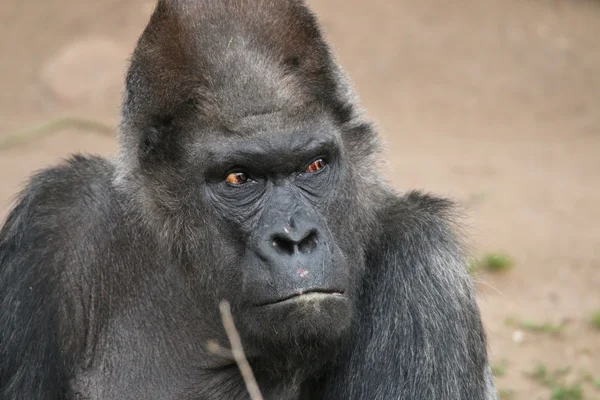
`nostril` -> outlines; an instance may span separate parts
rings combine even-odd
[[[310,252],[316,248],[318,241],[318,236],[316,230],[312,230],[298,245],[299,252],[303,253],[307,253]]]
[[[280,233],[274,234],[271,238],[271,244],[277,252],[292,255],[296,252],[303,253],[309,253],[317,247],[318,241],[318,235],[316,230],[312,230],[299,240],[289,235]]]
[[[280,235],[274,235],[272,238],[272,245],[277,251],[289,254],[293,254],[294,252],[295,243],[290,239],[284,236]]]

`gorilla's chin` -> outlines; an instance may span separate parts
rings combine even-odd
[[[264,345],[268,343],[276,346],[280,343],[285,346],[289,346],[289,343],[308,344],[312,346],[331,345],[341,339],[348,332],[353,320],[354,308],[353,303],[349,297],[341,293],[329,293],[311,292],[290,297],[274,303],[260,306],[254,306],[243,313],[242,329],[251,342],[258,342]]]

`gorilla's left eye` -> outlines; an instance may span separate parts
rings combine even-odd
[[[324,159],[318,159],[314,161],[307,167],[306,172],[312,173],[317,172],[323,169],[327,165]]]

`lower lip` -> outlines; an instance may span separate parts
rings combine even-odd
[[[317,301],[321,301],[332,298],[344,298],[343,293],[337,292],[326,293],[324,292],[311,292],[305,293],[299,292],[297,295],[278,301],[261,305],[262,306],[277,305],[286,303],[301,302]]]

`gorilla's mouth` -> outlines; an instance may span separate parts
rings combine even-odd
[[[271,300],[254,305],[258,307],[283,303],[292,300],[314,300],[323,299],[331,297],[342,297],[346,293],[342,290],[334,289],[327,289],[316,288],[312,289],[299,290],[287,296]]]

